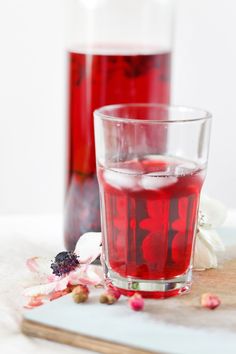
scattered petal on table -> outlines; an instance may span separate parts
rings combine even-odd
[[[41,296],[32,296],[34,297],[30,298],[29,302],[24,306],[24,308],[29,309],[31,309],[42,305],[46,302],[45,301]]]

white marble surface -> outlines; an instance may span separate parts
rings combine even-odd
[[[37,216],[21,215],[0,216],[0,343],[1,353],[8,354],[22,353],[27,354],[45,354],[64,353],[73,354],[92,353],[87,351],[27,337],[20,333],[19,325],[21,320],[23,299],[21,295],[22,287],[27,283],[29,276],[27,269],[25,267],[25,260],[29,257],[36,255],[48,255],[52,257],[58,252],[63,249],[62,234],[62,217],[59,215],[39,215]],[[236,352],[236,340],[234,335],[225,332],[223,339],[217,336],[213,337],[204,331],[200,337],[194,333],[192,338],[190,329],[168,325],[159,325],[153,330],[158,332],[161,338],[160,349],[174,353],[185,353],[192,354],[197,353],[196,346],[191,344],[194,339],[200,345],[198,353],[204,353],[204,340],[210,340],[209,352],[222,353],[223,351],[220,342],[224,343],[224,350],[227,354]],[[227,231],[236,227],[236,211],[230,211],[222,237],[226,237]],[[182,338],[182,349],[177,351],[174,343],[174,339]],[[110,311],[107,315],[112,316],[113,311],[118,311],[119,307],[114,307],[112,311],[109,306]],[[138,318],[136,313],[130,314],[136,324]],[[88,328],[88,325],[91,320],[87,315],[87,322],[84,323],[84,328]],[[138,329],[139,332],[142,319],[140,318]],[[144,312],[138,316],[146,316]],[[65,298],[60,301],[66,301]]]

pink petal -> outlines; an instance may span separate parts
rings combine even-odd
[[[81,271],[82,270],[78,270],[76,271],[70,272],[69,275],[69,284],[72,285],[78,285],[80,283]]]
[[[93,265],[89,265],[85,273],[86,275],[85,279],[91,283],[91,285],[97,285],[102,283],[104,278],[104,276],[103,271],[101,266]]]
[[[70,291],[67,289],[64,290],[56,291],[51,294],[49,298],[50,301],[56,300],[57,299],[68,294]]]
[[[27,288],[23,291],[23,295],[29,297],[37,296],[42,295],[48,295],[55,291],[60,291],[66,289],[68,284],[69,278],[69,276],[68,276],[59,280],[45,284],[43,284]]]
[[[32,297],[28,303],[26,303],[28,304],[24,306],[24,308],[29,309],[31,309],[42,305],[46,302],[45,301],[42,297],[38,296],[34,297]]]
[[[38,272],[38,268],[37,259],[39,257],[33,257],[28,259],[27,258],[26,264],[27,268],[32,272]]]
[[[80,263],[92,263],[101,253],[101,244],[102,240],[101,233],[95,232],[89,232],[84,234],[80,237],[78,241],[75,249],[75,253],[79,256],[79,259]]]
[[[67,288],[69,281],[69,275],[66,276],[60,280],[56,282],[55,292],[56,291],[61,291]]]
[[[30,297],[42,295],[47,295],[54,291],[56,287],[56,282],[51,282],[53,283],[44,284],[31,287],[24,289],[23,294],[25,296]]]
[[[87,285],[86,281],[87,277],[86,273],[88,265],[83,265],[81,267],[76,270],[72,272],[70,272],[69,277],[69,284],[72,285],[76,285],[81,284]],[[83,280],[85,279],[85,284],[84,284]]]
[[[103,281],[103,273],[102,268],[101,266],[91,265],[85,266],[87,265],[82,265],[80,268],[75,271],[70,273],[69,276],[69,283],[72,285],[76,285],[80,284],[87,285],[97,285],[102,283]]]
[[[51,273],[51,269],[50,267],[51,263],[49,259],[42,257],[32,257],[26,261],[26,265],[31,272],[37,273],[40,275],[48,275]]]
[[[50,274],[47,278],[47,282],[54,282],[58,280],[58,276],[54,275],[55,274]]]

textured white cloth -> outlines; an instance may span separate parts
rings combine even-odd
[[[23,301],[21,294],[24,285],[26,285],[30,278],[29,272],[25,266],[25,260],[30,257],[35,256],[47,256],[51,257],[63,249],[62,222],[62,218],[60,215],[22,216],[1,216],[0,219],[0,352],[6,354],[33,354],[51,354],[55,353],[72,354],[92,353],[85,350],[64,346],[46,341],[27,337],[20,333],[20,325]],[[230,212],[226,223],[227,227],[236,227],[236,211]]]
[[[64,249],[62,231],[62,217],[58,215],[32,216],[25,216],[1,216],[0,219],[0,352],[4,354],[52,354],[56,353],[71,354],[79,354],[92,353],[87,351],[42,340],[31,338],[20,333],[20,326],[23,302],[22,290],[31,277],[25,265],[26,259],[35,255],[51,257],[60,251]]]

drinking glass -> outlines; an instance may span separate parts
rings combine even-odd
[[[100,231],[99,193],[96,172],[93,115],[94,110],[104,105],[129,102],[146,102],[169,103],[170,95],[171,61],[173,25],[173,0],[66,0],[66,5],[68,24],[67,48],[68,52],[68,75],[69,79],[68,90],[68,143],[67,184],[65,210],[65,245],[68,250],[73,250],[80,235],[88,231]]]
[[[192,279],[192,260],[200,194],[206,172],[211,121],[211,114],[203,110],[177,106],[172,106],[157,104],[122,104],[103,107],[95,111],[94,116],[97,168],[97,173],[100,191],[103,250],[102,256],[106,280],[119,289],[125,295],[130,295],[134,292],[140,292],[145,297],[159,298],[172,296],[190,291]]]

